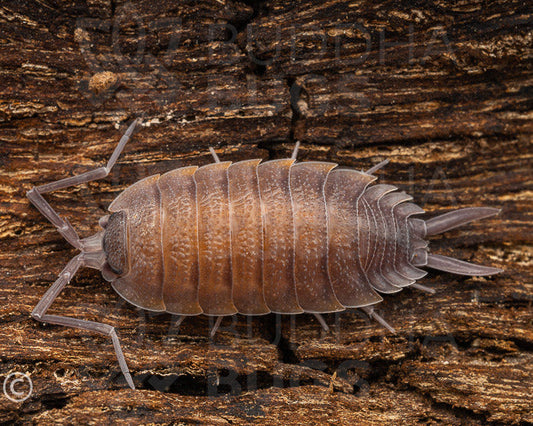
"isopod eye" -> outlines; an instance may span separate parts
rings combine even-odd
[[[127,234],[126,221],[127,217],[125,211],[121,211],[110,214],[104,233],[103,242],[103,248],[109,268],[116,274],[121,275],[127,272],[126,270],[128,266],[127,255],[127,248],[126,244],[127,238]]]

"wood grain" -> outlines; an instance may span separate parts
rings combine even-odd
[[[15,371],[30,373],[34,392],[24,403],[11,402],[0,393],[0,424],[90,423],[225,424],[524,424],[533,422],[530,392],[532,384],[531,167],[532,126],[531,13],[524,2],[506,0],[450,2],[366,1],[160,1],[8,1],[0,5],[0,299],[0,380]],[[311,315],[225,319],[214,340],[208,340],[209,320],[203,316],[185,321],[177,331],[169,315],[149,315],[123,302],[94,270],[82,270],[52,306],[51,313],[101,321],[116,326],[138,391],[127,390],[108,339],[78,330],[39,324],[28,315],[74,252],[24,195],[32,187],[104,165],[129,122],[139,115],[145,121],[107,179],[55,192],[46,197],[85,237],[94,233],[109,204],[127,186],[144,177],[187,165],[203,165],[212,161],[207,147],[213,146],[222,160],[287,158],[297,140],[302,143],[299,160],[332,161],[346,167],[367,168],[388,157],[392,162],[379,174],[380,180],[408,191],[430,216],[461,206],[492,206],[502,208],[502,214],[431,239],[432,251],[505,269],[505,273],[484,279],[432,272],[420,282],[437,290],[433,297],[412,289],[386,297],[376,310],[398,330],[393,335],[357,311],[324,317],[333,330],[326,335]]]

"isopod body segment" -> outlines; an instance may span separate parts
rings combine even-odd
[[[424,227],[412,225],[411,215],[422,211],[388,185],[369,186],[376,178],[363,172],[336,168],[335,164],[320,162],[295,163],[292,158],[261,163],[257,160],[212,163],[199,168],[187,167],[143,179],[123,191],[108,208],[112,213],[104,231],[104,246],[111,272],[105,275],[117,292],[129,302],[144,309],[169,312],[178,315],[231,315],[236,313],[257,315],[271,312],[293,314],[304,312],[322,313],[375,304],[382,300],[376,291],[393,292],[426,274],[410,262],[416,251],[424,250]],[[122,238],[121,244],[105,244],[110,239]]]

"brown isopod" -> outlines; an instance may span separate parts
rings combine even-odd
[[[297,146],[291,158],[264,162],[255,159],[233,163],[219,161],[213,150],[214,163],[201,167],[182,167],[161,175],[150,176],[128,187],[108,206],[111,214],[100,219],[102,230],[90,237],[81,240],[71,225],[54,211],[41,194],[102,178],[108,175],[139,121],[135,120],[128,128],[105,167],[33,188],[26,194],[34,205],[80,253],[71,260],[31,313],[39,321],[83,329],[109,335],[112,339],[120,367],[130,387],[134,387],[115,329],[106,324],[46,314],[48,308],[81,266],[97,268],[123,299],[136,306],[151,311],[163,311],[183,317],[201,314],[218,316],[213,335],[222,317],[239,313],[245,315],[314,313],[323,326],[328,328],[320,314],[341,311],[347,308],[360,308],[387,328],[394,331],[372,308],[383,299],[378,293],[394,293],[407,286],[433,291],[414,282],[427,274],[420,267],[425,266],[462,275],[488,275],[498,273],[500,269],[476,265],[440,255],[429,254],[425,237],[435,235],[469,222],[497,214],[498,209],[484,207],[459,209],[425,221],[411,216],[425,212],[409,200],[413,198],[391,185],[372,184],[377,178],[372,174],[387,162],[382,162],[366,172],[337,168],[336,164],[324,162],[296,162]]]

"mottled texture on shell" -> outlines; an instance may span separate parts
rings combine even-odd
[[[424,212],[417,206],[408,202],[411,198],[390,185],[372,184],[377,178],[366,173],[336,168],[336,164],[321,162],[296,162],[290,158],[265,162],[251,160],[234,163],[219,162],[200,167],[187,167],[144,179],[125,190],[109,207],[112,212],[122,212],[127,221],[128,272],[112,282],[115,290],[128,301],[145,309],[184,315],[206,314],[217,315],[315,312],[320,313],[340,311],[350,307],[372,306],[382,300],[379,293],[395,293],[426,274],[418,268],[427,246],[423,239],[425,227],[410,216]]]

